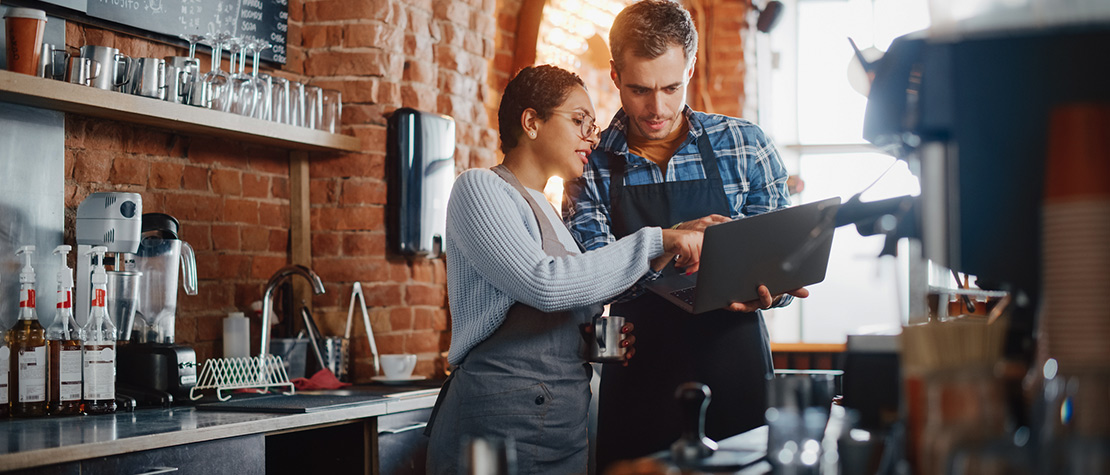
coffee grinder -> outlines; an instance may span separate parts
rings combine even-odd
[[[197,380],[196,353],[191,347],[174,344],[176,307],[178,292],[178,267],[180,266],[186,295],[197,295],[197,276],[193,249],[188,243],[179,239],[179,222],[172,216],[160,213],[142,214],[141,240],[134,258],[133,268],[144,275],[139,284],[139,301],[128,343],[119,345],[118,386],[121,391],[135,397],[141,405],[154,405],[169,406],[175,399],[183,400]]]

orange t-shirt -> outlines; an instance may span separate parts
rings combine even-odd
[[[683,119],[683,125],[666,137],[661,139],[649,139],[631,134],[627,135],[629,152],[645,158],[658,165],[665,177],[669,161],[685,140],[689,129],[689,124]]]

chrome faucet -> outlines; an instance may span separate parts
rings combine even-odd
[[[325,289],[321,280],[317,274],[309,268],[302,265],[290,265],[277,270],[271,277],[267,283],[262,298],[262,325],[260,361],[264,361],[268,354],[270,339],[270,326],[269,316],[272,309],[272,295],[275,289],[287,279],[294,275],[300,275],[310,282],[316,295],[325,293]]]

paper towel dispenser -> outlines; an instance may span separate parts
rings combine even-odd
[[[447,203],[455,177],[454,155],[455,147],[455,124],[451,117],[400,107],[388,118],[387,149],[388,202],[387,241],[391,251],[405,255],[425,255],[435,258],[442,253],[446,221]]]

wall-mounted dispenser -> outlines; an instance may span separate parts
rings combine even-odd
[[[447,202],[455,177],[455,124],[451,117],[419,111],[409,108],[400,108],[388,118],[387,151],[387,175],[389,182],[387,237],[390,251],[406,255],[425,255],[436,258],[442,253],[446,221]]]

